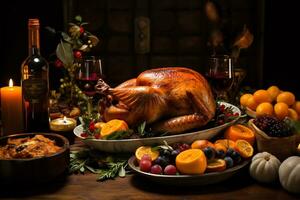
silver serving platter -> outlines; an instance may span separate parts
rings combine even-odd
[[[206,173],[199,175],[169,175],[153,174],[141,171],[138,166],[135,156],[133,156],[128,160],[128,164],[132,170],[136,172],[139,175],[146,177],[150,180],[154,181],[160,184],[173,185],[179,186],[200,185],[206,185],[213,184],[224,181],[228,179],[241,170],[251,161],[249,160],[245,160],[239,164],[231,168],[225,170],[221,172],[212,172]]]
[[[169,144],[180,142],[191,143],[196,140],[201,139],[206,139],[208,140],[216,136],[223,130],[237,121],[241,115],[241,112],[239,108],[229,103],[221,102],[225,107],[232,107],[233,111],[234,112],[240,115],[234,120],[219,126],[203,130],[187,133],[172,135],[157,137],[142,138],[134,139],[107,140],[99,139],[86,139],[81,136],[83,129],[82,125],[78,125],[74,130],[74,134],[78,137],[87,145],[93,148],[101,151],[110,152],[134,152],[138,147],[146,145],[150,146],[163,144],[163,141],[165,141]]]

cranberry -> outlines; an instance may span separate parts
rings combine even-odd
[[[55,67],[59,68],[63,67],[63,64],[61,60],[60,59],[56,59],[54,64],[55,66]]]
[[[80,51],[74,51],[74,54],[75,58],[82,58],[82,52]]]
[[[225,109],[225,105],[223,104],[221,105],[220,106],[220,110],[223,112]]]
[[[95,131],[95,125],[94,121],[91,121],[89,125],[89,129],[92,133],[93,132]]]
[[[80,27],[80,32],[81,34],[85,32],[84,28],[81,26]]]
[[[88,137],[88,134],[84,132],[82,134],[81,132],[81,137],[85,137],[84,138]]]
[[[98,133],[94,135],[95,139],[100,139],[100,134]]]

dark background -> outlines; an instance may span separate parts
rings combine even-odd
[[[145,69],[164,66],[187,66],[198,71],[203,72],[208,55],[207,40],[209,25],[203,11],[205,0],[90,0],[83,1],[75,0],[60,0],[44,1],[30,0],[24,1],[10,0],[5,3],[1,10],[0,43],[1,50],[0,77],[0,86],[7,85],[9,78],[13,78],[19,85],[20,75],[20,65],[27,55],[27,18],[38,17],[41,22],[41,54],[48,59],[55,50],[58,41],[46,32],[44,26],[49,26],[59,30],[64,30],[66,24],[77,14],[82,14],[84,21],[91,22],[86,28],[101,39],[101,43],[92,53],[100,56],[103,60],[103,65],[106,78],[111,85],[115,85],[135,76]],[[241,51],[240,66],[247,71],[247,77],[242,84],[257,88],[261,87],[265,88],[271,85],[277,85],[283,90],[293,91],[300,99],[300,83],[297,71],[299,56],[297,51],[299,43],[299,32],[297,27],[298,11],[296,6],[288,2],[265,0],[220,0],[219,3],[230,23],[230,29],[235,34],[246,23],[254,35],[254,42],[250,48]],[[151,52],[144,54],[136,53],[134,47],[134,20],[140,16],[147,16],[151,22]],[[58,84],[59,70],[50,64],[50,73],[51,87],[55,89]]]

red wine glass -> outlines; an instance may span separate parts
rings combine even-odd
[[[232,63],[232,59],[229,56],[225,55],[222,55],[218,56],[214,56],[209,58],[208,63],[208,67],[206,71],[206,76],[212,88],[214,95],[217,100],[230,101],[229,96],[228,94],[233,84],[234,80],[234,71]]]
[[[96,93],[95,86],[96,85],[99,78],[102,78],[102,70],[101,59],[91,56],[89,57],[83,58],[76,74],[76,78],[77,84],[78,86],[81,90],[87,97],[87,102],[88,114],[90,115],[92,111],[92,107],[93,97]]]

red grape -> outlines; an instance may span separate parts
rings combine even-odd
[[[152,162],[152,159],[150,155],[148,154],[144,154],[141,158],[141,160],[147,160],[151,162]]]
[[[152,164],[151,161],[147,160],[141,160],[139,164],[140,170],[144,172],[149,172],[151,169]]]
[[[169,175],[176,175],[177,171],[176,167],[173,165],[167,165],[164,170],[164,174]]]
[[[152,166],[151,169],[151,173],[156,174],[161,174],[162,172],[163,171],[161,166],[157,164],[156,164]]]

